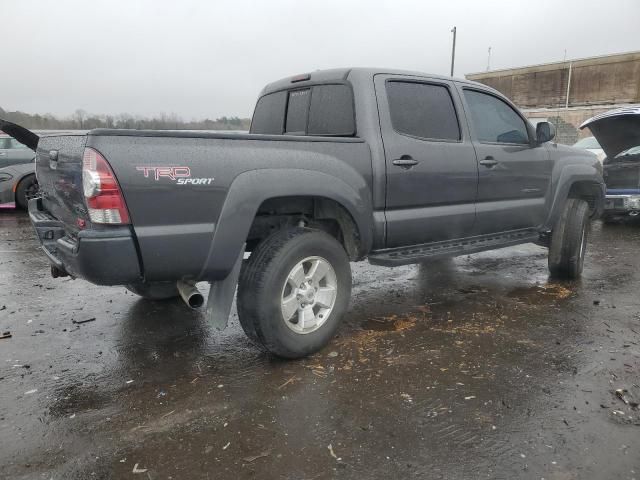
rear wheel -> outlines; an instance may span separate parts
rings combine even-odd
[[[15,201],[18,207],[26,210],[28,207],[28,201],[31,199],[36,197],[38,193],[38,183],[36,179],[35,175],[28,175],[20,181],[16,189]]]
[[[257,246],[243,266],[239,281],[237,306],[240,322],[246,334],[261,347],[278,356],[286,358],[300,358],[318,351],[332,339],[348,306],[351,289],[351,275],[349,259],[343,247],[336,239],[325,232],[303,228],[291,228],[274,233]]]
[[[552,232],[549,250],[548,265],[551,274],[556,277],[570,279],[580,278],[583,268],[590,222],[589,217],[589,207],[587,202],[581,199],[569,198],[566,203],[562,213],[556,222]]]
[[[177,297],[179,294],[176,284],[173,282],[145,283],[141,282],[139,283],[126,285],[125,288],[131,292],[146,299],[153,300],[163,300]]]

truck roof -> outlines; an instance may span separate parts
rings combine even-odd
[[[355,67],[351,68],[342,68],[319,70],[298,75],[294,75],[277,80],[266,85],[262,91],[261,95],[294,86],[304,86],[308,84],[312,84],[335,81],[345,81],[351,76],[367,76],[372,77],[378,74],[384,74],[423,77],[433,79],[450,80],[471,85],[476,85],[493,90],[486,85],[460,78],[438,75],[415,71],[387,68],[374,68]]]

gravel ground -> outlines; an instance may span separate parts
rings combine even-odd
[[[389,269],[354,263],[354,297],[338,337],[323,351],[303,361],[283,362],[257,351],[242,333],[234,309],[229,328],[220,334],[211,328],[199,312],[191,311],[178,301],[147,302],[119,287],[98,287],[79,280],[51,279],[46,258],[40,251],[27,217],[19,212],[0,212],[0,333],[9,331],[12,337],[0,339],[0,479],[94,479],[121,478],[160,479],[378,479],[398,478],[459,479],[640,479],[640,327],[640,224],[594,225],[582,281],[564,284],[548,279],[545,249],[527,245],[435,263]]]

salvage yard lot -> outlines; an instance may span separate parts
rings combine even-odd
[[[12,336],[0,340],[0,478],[276,478],[291,479],[368,478],[530,478],[535,479],[640,478],[640,379],[639,224],[594,225],[582,281],[561,284],[548,280],[545,249],[527,245],[432,264],[388,269],[354,263],[354,289],[350,309],[336,339],[321,352],[301,361],[286,362],[269,357],[252,346],[240,329],[234,309],[230,328],[220,334],[208,326],[200,313],[188,310],[180,301],[147,303],[120,287],[106,288],[67,279],[51,279],[26,214],[0,211],[0,330]]]

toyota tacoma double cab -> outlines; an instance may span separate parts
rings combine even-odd
[[[36,150],[36,168],[41,194],[29,202],[29,214],[55,276],[69,275],[102,285],[123,285],[143,298],[162,299],[180,295],[190,307],[204,307],[208,318],[219,328],[225,327],[237,286],[237,311],[242,328],[255,343],[278,356],[297,359],[317,351],[330,341],[348,307],[352,282],[350,263],[367,259],[372,264],[392,267],[532,242],[549,247],[549,268],[552,275],[575,278],[582,272],[590,220],[602,211],[604,192],[601,165],[592,153],[551,143],[556,127],[543,121],[535,129],[509,100],[491,88],[474,82],[413,72],[356,68],[318,71],[279,80],[266,86],[258,98],[249,133],[96,129],[80,135],[39,136],[6,121],[0,128]],[[212,285],[206,303],[195,283],[208,282]]]
[[[640,213],[640,106],[630,106],[604,112],[585,121],[579,128],[589,128],[604,151],[604,178],[606,186],[606,195],[603,216],[603,222],[608,223],[623,217],[637,217]]]

